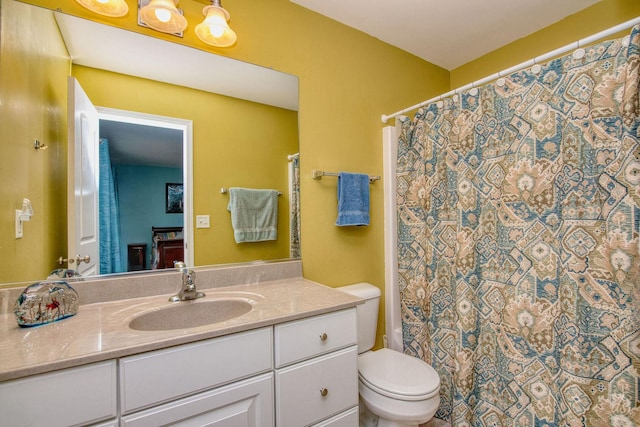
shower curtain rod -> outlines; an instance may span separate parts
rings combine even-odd
[[[382,122],[386,124],[389,119],[397,117],[407,112],[420,108],[433,102],[441,100],[459,93],[485,84],[489,82],[503,77],[515,72],[546,61],[552,58],[577,49],[606,37],[634,26],[640,23],[640,17],[638,17],[607,29],[547,53],[506,69],[443,94],[389,115],[382,114],[381,118]]]

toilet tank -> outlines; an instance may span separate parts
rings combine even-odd
[[[336,288],[334,288],[359,297],[365,299],[365,303],[357,306],[357,323],[358,345],[358,353],[362,353],[368,351],[375,345],[377,328],[377,323],[380,297],[381,293],[380,289],[369,283],[360,283]]]

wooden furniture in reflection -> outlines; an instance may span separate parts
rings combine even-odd
[[[169,240],[158,240],[158,253],[159,259],[157,269],[174,268],[174,261],[184,261],[184,243],[183,239],[173,239]]]
[[[184,261],[184,250],[183,227],[152,227],[152,240],[153,244],[152,253],[152,269],[157,269],[174,268],[173,261]]]
[[[127,256],[128,260],[128,271],[138,271],[146,269],[146,255],[147,243],[137,243],[135,244],[128,244]]]

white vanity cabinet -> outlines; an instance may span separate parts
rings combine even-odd
[[[122,358],[119,362],[121,426],[134,427],[169,425],[181,425],[181,420],[190,423],[197,419],[198,425],[223,426],[269,427],[273,425],[273,348],[272,327],[260,329]]]
[[[276,426],[281,427],[298,427],[312,425],[339,427],[358,426],[358,388],[356,312],[355,308],[281,324],[274,327],[275,356],[276,416]]]
[[[44,426],[142,427],[203,425],[221,427],[301,427],[305,426],[330,427],[354,427],[358,425],[358,391],[356,313],[355,307],[343,310],[157,350],[0,383],[0,425],[13,427]]]
[[[113,419],[117,416],[116,362],[112,360],[48,373],[0,383],[0,424],[4,426],[75,426],[86,425],[104,420]]]

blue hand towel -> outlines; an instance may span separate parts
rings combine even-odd
[[[370,218],[369,209],[370,204],[369,199],[369,177],[365,174],[359,174],[340,172],[339,174],[337,190],[338,202],[338,216],[336,222],[336,226],[350,226],[369,225]]]
[[[236,243],[265,241],[268,240],[277,240],[278,204],[278,192],[275,190],[263,190],[232,187],[229,191],[230,198],[228,208],[231,213],[231,219]]]

